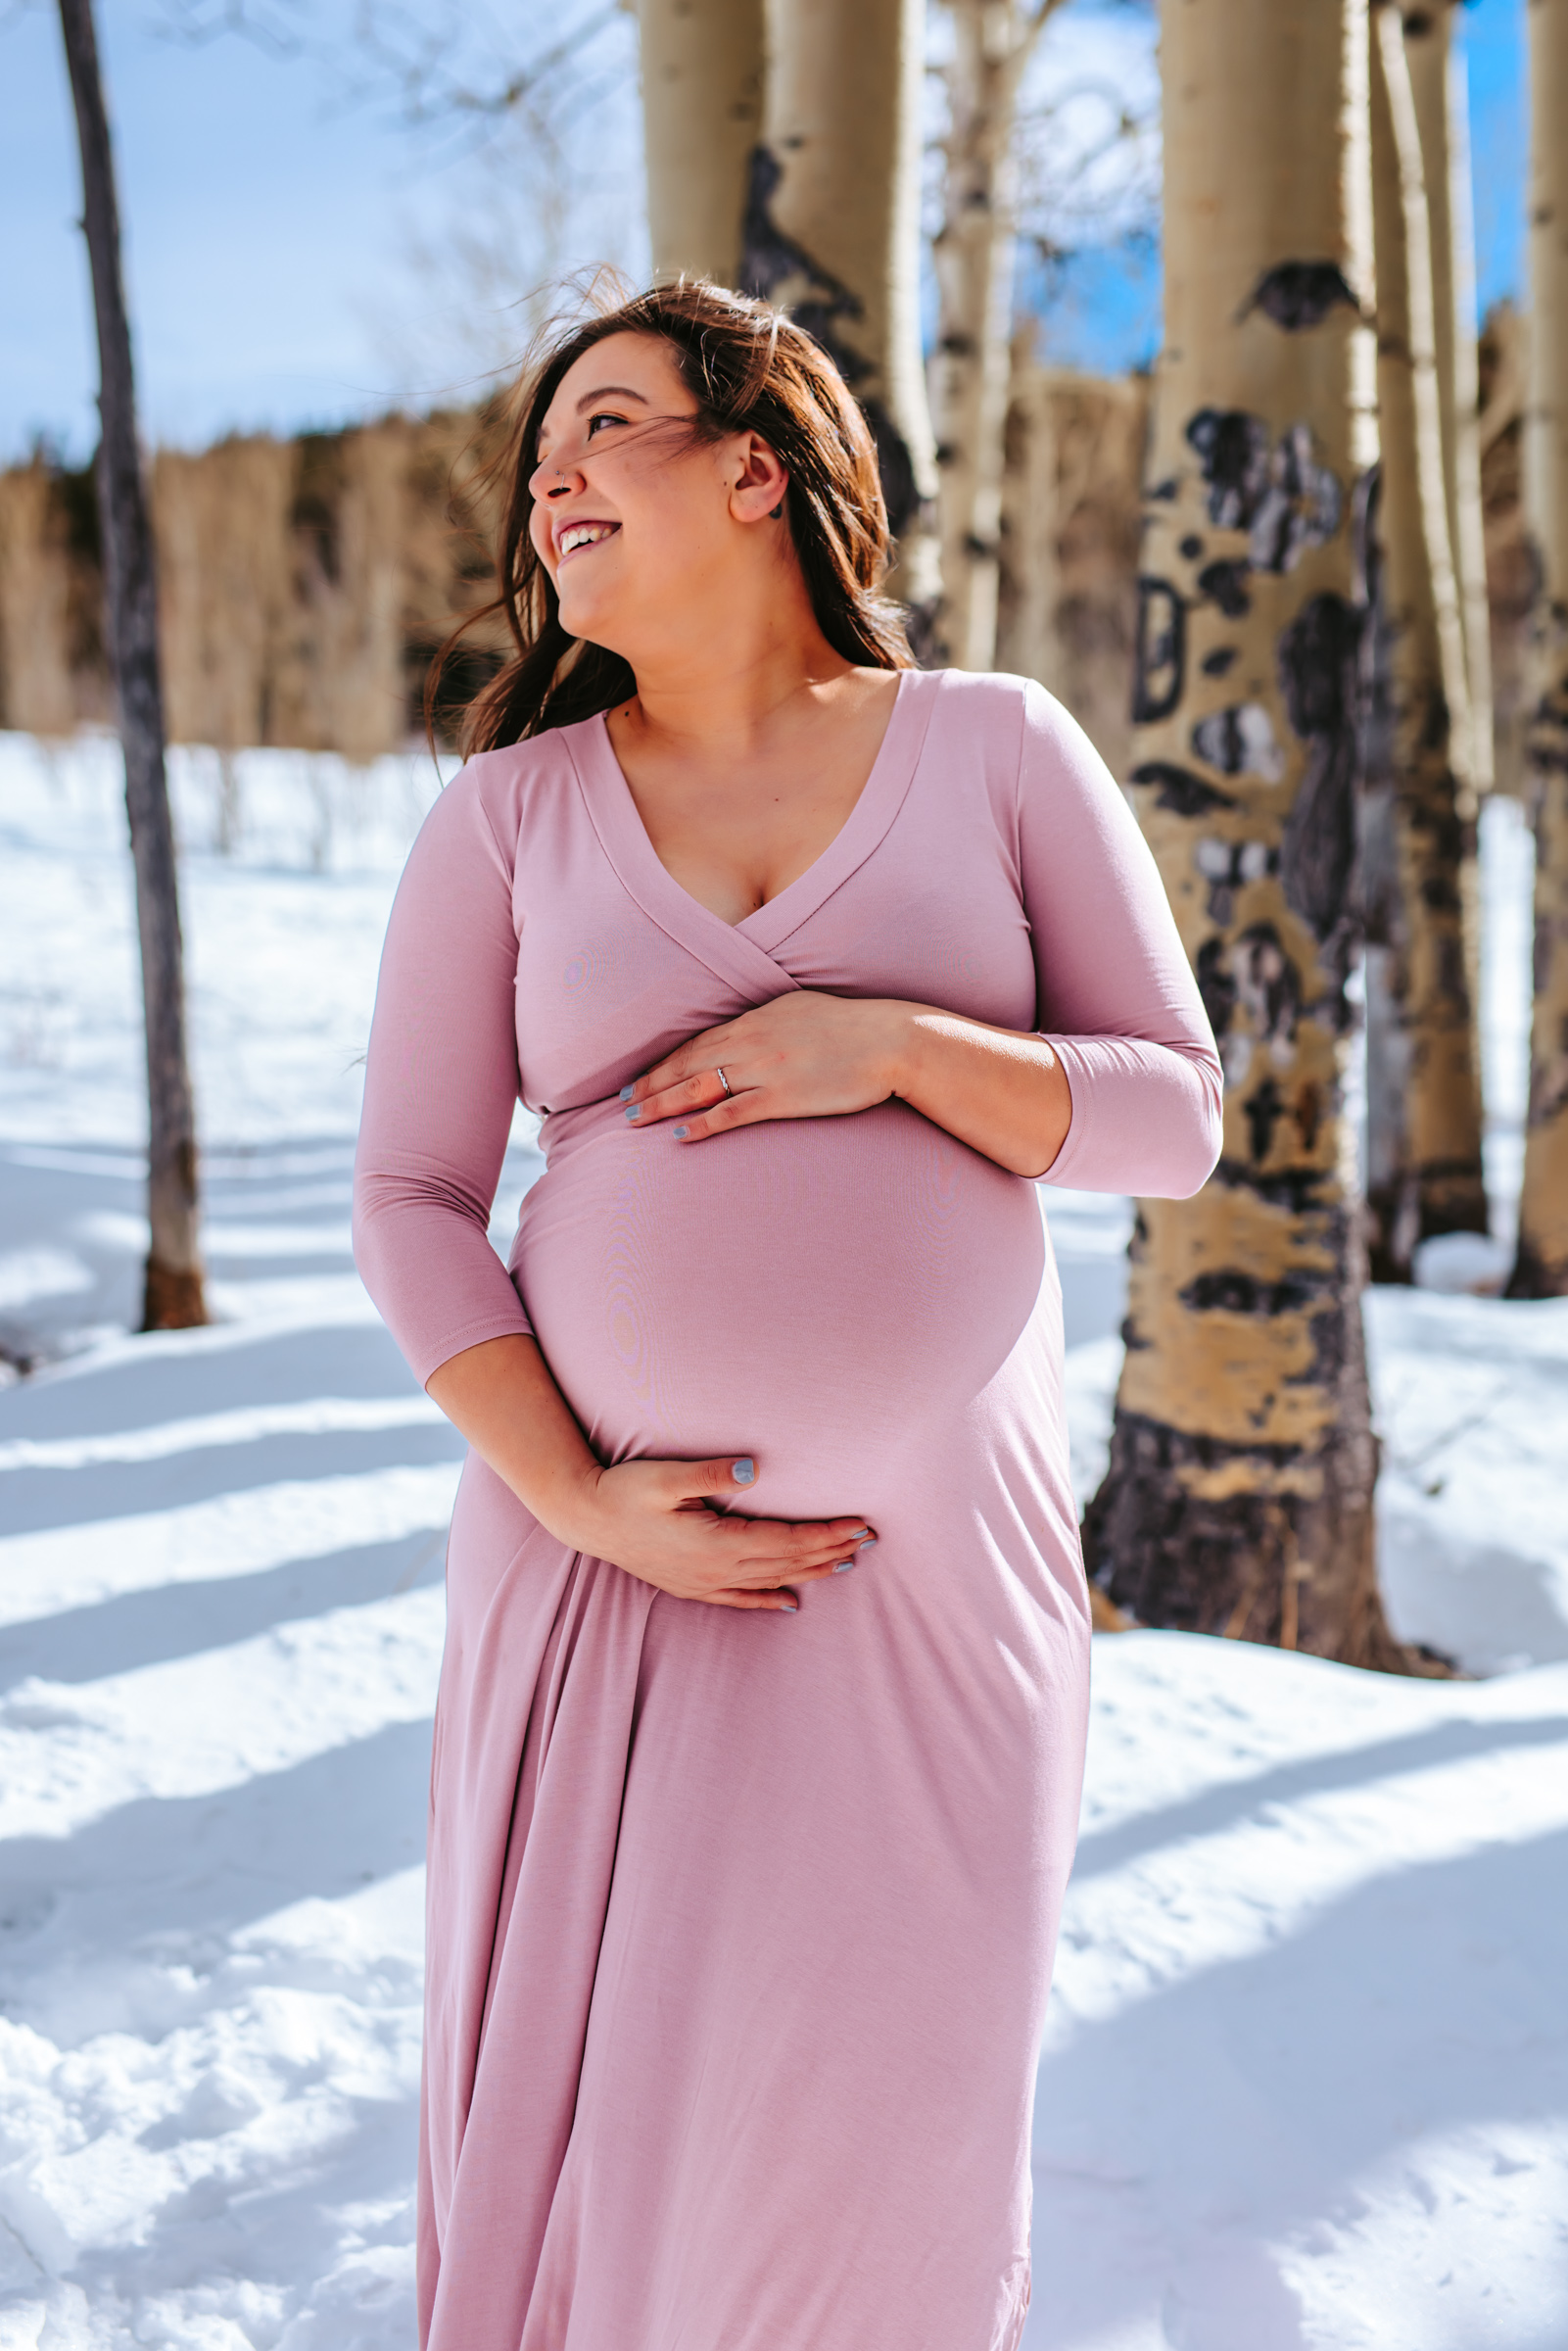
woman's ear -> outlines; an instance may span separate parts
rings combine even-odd
[[[782,518],[789,477],[774,450],[759,435],[749,434],[739,453],[739,468],[731,492],[731,509],[736,520],[747,522]]]

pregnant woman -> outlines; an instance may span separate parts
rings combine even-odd
[[[1080,1798],[1090,1630],[1063,1423],[1061,1298],[1036,1182],[1185,1196],[1208,1176],[1218,1149],[1219,1064],[1153,862],[1096,752],[1042,690],[1014,678],[917,673],[879,584],[887,541],[871,437],[832,364],[801,330],[725,292],[686,285],[645,295],[560,342],[522,399],[499,572],[515,652],[469,709],[469,761],[428,817],[397,894],[375,1014],[356,1183],[357,1262],[419,1379],[470,1442],[448,1553],[449,1627],[434,1740],[418,2264],[421,2339],[435,2351],[1014,2351],[1028,2298],[1031,2079]],[[545,1160],[503,1269],[486,1232],[516,1100],[540,1116]]]

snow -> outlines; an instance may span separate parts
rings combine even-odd
[[[37,1367],[0,1392],[0,2351],[391,2351],[411,2341],[424,1798],[442,1622],[442,1542],[462,1448],[411,1380],[358,1287],[347,1247],[352,1140],[379,940],[402,853],[436,778],[415,758],[359,777],[335,762],[256,752],[239,762],[241,830],[220,855],[221,777],[210,754],[175,763],[215,1324],[198,1332],[133,1336],[144,1183],[134,934],[113,745],[53,748],[0,739],[0,1349]],[[1484,1680],[1405,1683],[1245,1645],[1143,1631],[1097,1640],[1089,1777],[1035,2109],[1036,2282],[1025,2351],[1557,2351],[1568,2342],[1568,1910],[1561,1893],[1568,1836],[1568,1302],[1517,1305],[1484,1294],[1497,1253],[1368,1299],[1370,1361],[1385,1445],[1379,1566],[1397,1629],[1457,1655]],[[1064,1194],[1048,1202],[1063,1271],[1074,1481],[1085,1494],[1100,1475],[1118,1363],[1128,1204]],[[1487,816],[1489,1172],[1503,1209],[1519,1164],[1526,847],[1511,810]],[[502,1178],[498,1237],[540,1162],[520,1119]]]

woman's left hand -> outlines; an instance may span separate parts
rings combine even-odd
[[[912,1007],[888,1000],[843,998],[810,990],[785,993],[688,1041],[625,1090],[626,1117],[639,1127],[676,1119],[675,1139],[692,1143],[738,1126],[772,1120],[846,1115],[874,1106],[894,1093]]]

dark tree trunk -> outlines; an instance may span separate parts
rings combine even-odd
[[[143,1327],[189,1326],[207,1320],[199,1251],[195,1125],[186,1050],[181,942],[173,839],[166,785],[153,537],[138,450],[130,341],[121,275],[119,226],[91,0],[60,0],[60,17],[78,130],[84,198],[83,222],[90,259],[101,373],[101,437],[96,481],[105,557],[107,635],[119,697],[143,976],[149,1097],[149,1222]]]

